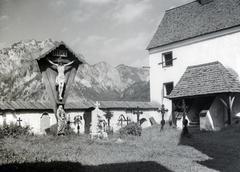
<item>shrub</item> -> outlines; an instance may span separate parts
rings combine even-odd
[[[141,136],[142,129],[140,125],[137,123],[132,123],[134,122],[130,123],[124,127],[119,130],[121,136],[122,135],[128,135]]]
[[[1,138],[10,136],[14,137],[22,135],[28,135],[32,133],[30,133],[31,129],[30,126],[20,126],[16,124],[12,123],[11,122],[8,126],[8,124],[4,124],[1,126],[0,127],[0,136]]]

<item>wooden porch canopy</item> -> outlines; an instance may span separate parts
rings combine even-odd
[[[191,98],[201,96],[209,96],[222,93],[240,93],[240,83],[237,77],[237,74],[234,74],[234,72],[224,67],[220,62],[216,61],[214,62],[209,63],[193,66],[189,66],[177,84],[174,88],[171,93],[167,98],[172,99],[178,99]]]
[[[218,94],[227,93],[228,97],[227,99],[220,99],[225,107],[227,108],[228,114],[228,124],[231,125],[231,120],[232,108],[235,97],[232,93],[240,93],[240,83],[238,79],[238,75],[232,70],[225,68],[220,62],[216,61],[216,62],[209,63],[193,66],[188,67],[183,75],[180,80],[174,88],[168,98],[174,100],[178,99],[182,99],[184,106],[183,108],[186,110],[185,99],[191,98],[215,96]]]

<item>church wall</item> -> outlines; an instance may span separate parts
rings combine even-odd
[[[1,126],[4,122],[5,119],[6,123],[6,124],[15,123],[17,123],[17,120],[20,116],[21,121],[21,125],[24,126],[29,125],[32,129],[31,131],[36,134],[44,134],[44,132],[41,132],[41,119],[43,112],[47,112],[50,118],[50,126],[56,124],[56,120],[55,115],[54,113],[50,113],[46,111],[37,111],[25,110],[27,111],[21,110],[23,111],[6,111],[5,110],[4,115],[0,115],[0,124]],[[72,122],[74,122],[74,117],[80,115],[82,118],[80,126],[80,133],[85,133],[85,125],[91,126],[92,125],[95,118],[96,114],[94,115],[93,111],[87,114],[85,110],[66,110],[66,118]],[[132,122],[137,122],[137,116],[133,114],[133,110],[117,109],[109,109],[113,114],[113,116],[110,121],[110,123],[113,128],[114,132],[115,132],[121,128],[121,126],[118,120],[120,115],[124,115],[124,116],[129,118]],[[144,128],[151,126],[151,124],[149,120],[150,117],[153,117],[158,124],[159,124],[161,120],[161,116],[160,113],[155,110],[141,110],[144,114],[140,115],[140,119],[144,118],[148,121],[145,121],[142,125],[143,129]],[[71,123],[70,126],[76,133],[77,131],[77,125]],[[87,122],[91,124],[85,124],[86,114],[89,118],[91,122]],[[105,114],[106,110],[99,110],[103,114]],[[123,126],[124,126],[128,123],[125,122]],[[85,118],[84,115],[86,113]]]
[[[176,85],[188,66],[201,64],[210,62],[217,61],[221,62],[226,68],[230,67],[236,71],[239,76],[240,72],[240,50],[239,46],[240,40],[240,33],[233,33],[221,37],[217,37],[212,39],[202,40],[199,42],[195,41],[194,43],[183,45],[176,46],[176,48],[173,48],[166,46],[164,50],[160,49],[150,53],[149,63],[150,65],[150,91],[151,101],[156,101],[161,104],[162,102],[170,111],[167,113],[168,117],[171,113],[172,104],[170,100],[163,98],[163,83],[172,82]],[[162,65],[157,64],[162,62],[162,53],[172,51],[173,57],[177,59],[173,61],[173,66],[163,68]]]
[[[118,109],[111,110],[110,108],[110,110],[113,114],[113,116],[110,121],[110,123],[114,130],[115,131],[119,130],[121,127],[119,120],[120,115],[124,115],[125,119],[126,118],[128,117],[132,122],[137,122],[137,115],[133,114],[133,112],[132,110],[128,110],[122,109],[124,110]],[[148,121],[145,121],[142,125],[143,128],[150,127],[151,125],[150,121],[149,120],[150,117],[153,117],[157,123],[160,123],[161,119],[161,118],[160,114],[156,111],[152,110],[140,110],[144,113],[140,115],[140,119],[144,118]],[[125,126],[127,124],[125,121],[123,126]]]

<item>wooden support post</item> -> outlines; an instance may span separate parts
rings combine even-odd
[[[227,124],[230,125],[231,125],[232,121],[232,111],[233,105],[235,98],[235,96],[231,96],[231,94],[228,94],[228,97],[226,102],[224,99],[220,98],[220,100],[227,109],[227,119],[228,117]]]
[[[186,104],[184,99],[182,99],[182,103],[183,113],[183,122],[182,120],[183,125],[182,136],[189,136],[188,127],[187,129],[188,121],[186,119]]]

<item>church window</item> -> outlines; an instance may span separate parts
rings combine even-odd
[[[170,94],[174,87],[174,83],[172,82],[167,82],[169,83],[165,83],[163,84],[164,94],[162,95],[166,96],[170,95]]]
[[[168,67],[173,65],[173,59],[174,61],[173,56],[172,50],[171,52],[167,52],[162,54],[162,66],[164,67]]]

